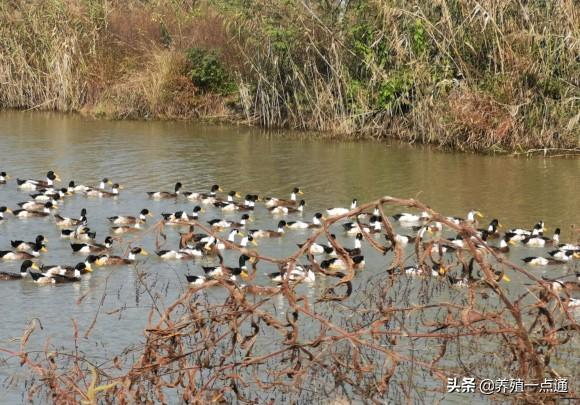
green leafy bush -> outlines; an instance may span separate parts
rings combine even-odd
[[[197,48],[190,48],[186,54],[188,63],[190,67],[188,74],[194,85],[199,88],[202,92],[207,92],[230,93],[235,91],[235,84],[231,79],[229,75],[222,65],[220,58],[217,52],[213,50],[208,50]]]

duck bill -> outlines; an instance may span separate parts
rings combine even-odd
[[[85,265],[85,270],[89,272],[93,272],[93,269],[91,265],[90,264],[86,264],[88,265]]]
[[[35,270],[40,271],[40,269],[37,263],[33,263],[31,267],[31,268]]]
[[[300,195],[304,195],[304,192],[301,190],[299,190],[298,193]]]
[[[149,254],[146,250],[142,249],[140,253],[140,254],[144,256],[148,256]]]
[[[508,276],[504,274],[502,277],[502,280],[506,282],[510,282],[511,280]]]
[[[484,218],[484,216],[480,211],[476,211],[475,213],[476,217],[480,218]]]

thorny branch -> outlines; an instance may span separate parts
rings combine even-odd
[[[419,201],[384,197],[325,221],[296,252],[285,258],[268,257],[224,240],[210,228],[195,221],[194,226],[215,237],[229,248],[256,258],[249,283],[244,286],[218,278],[187,290],[164,310],[154,304],[145,331],[145,342],[136,361],[126,353],[97,366],[81,356],[46,350],[34,359],[25,346],[38,323],[34,321],[22,337],[19,351],[0,350],[17,358],[39,378],[29,391],[31,396],[47,394],[57,403],[167,403],[169,394],[187,403],[226,402],[266,403],[275,398],[311,401],[336,398],[382,403],[385,398],[410,401],[425,394],[422,390],[444,397],[446,378],[468,374],[479,378],[509,376],[537,382],[560,375],[550,361],[560,353],[556,350],[578,336],[579,325],[551,286],[487,246],[469,223],[456,224]],[[330,226],[346,218],[361,224],[359,215],[376,209],[380,212],[385,233],[378,238],[364,231],[364,239],[384,257],[384,271],[362,283],[356,276],[359,272],[345,248],[331,236]],[[436,242],[440,247],[449,243],[444,239],[416,240],[413,254],[406,258],[384,209],[389,206],[411,208],[428,212],[432,222],[437,222],[463,236],[466,247],[447,255],[431,250]],[[278,286],[261,286],[253,283],[259,262],[268,262],[290,271],[305,257],[319,277],[338,280],[312,303],[298,285],[286,279]],[[345,271],[333,272],[322,268],[307,250],[322,237],[326,237],[346,266]],[[448,277],[460,277],[472,258],[482,276],[464,288],[455,288]],[[498,276],[509,272],[528,286],[524,295],[516,296],[503,285]],[[524,393],[509,397],[533,403],[550,403],[556,400],[555,394]],[[419,280],[409,278],[402,269],[407,262],[427,271]],[[430,269],[434,263],[445,264],[448,270],[445,277],[432,277]],[[218,288],[225,292],[224,300],[212,300],[202,292]],[[165,240],[162,222],[149,230]],[[273,310],[281,298],[284,312]],[[491,398],[504,400],[499,393]],[[79,334],[75,325],[75,341]]]

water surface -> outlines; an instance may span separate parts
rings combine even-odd
[[[181,122],[114,122],[85,119],[77,116],[41,113],[1,112],[0,117],[0,168],[16,178],[43,178],[47,170],[53,169],[66,181],[73,179],[80,184],[96,184],[104,176],[124,185],[120,198],[112,200],[88,199],[79,195],[67,200],[61,208],[62,215],[77,216],[83,206],[89,213],[89,223],[102,242],[108,231],[106,217],[121,214],[136,215],[141,208],[148,208],[158,217],[159,213],[192,208],[193,204],[185,201],[150,201],[145,198],[145,190],[171,190],[175,181],[182,181],[185,190],[204,191],[216,182],[228,190],[286,197],[294,186],[304,189],[307,208],[303,217],[309,220],[314,213],[332,206],[347,206],[353,197],[363,202],[387,195],[406,198],[416,197],[444,214],[464,216],[469,209],[476,208],[486,215],[485,221],[498,217],[506,226],[531,227],[537,220],[544,220],[551,231],[560,226],[565,240],[569,236],[571,224],[580,224],[579,195],[580,159],[530,159],[443,152],[426,147],[412,147],[398,143],[350,142],[341,143],[312,138],[300,133],[266,133],[257,129]],[[155,257],[148,257],[141,267],[100,269],[76,285],[40,286],[24,281],[0,283],[0,294],[5,309],[1,316],[0,347],[17,348],[17,339],[32,318],[37,318],[44,328],[32,338],[31,348],[39,348],[48,337],[54,345],[70,346],[72,339],[72,319],[78,321],[81,334],[89,328],[102,301],[97,322],[82,350],[97,361],[141,341],[150,302],[137,279],[142,273],[168,303],[186,288],[183,274],[200,272],[195,263],[162,263]],[[44,263],[74,264],[82,259],[72,255],[67,241],[59,240],[58,231],[50,219],[17,220],[11,218],[0,225],[0,249],[9,249],[11,239],[33,240],[40,232],[49,238],[49,252],[41,258]],[[308,232],[291,232],[284,240],[263,241],[260,248],[265,254],[282,257],[291,254],[294,244],[306,239]],[[28,195],[17,190],[13,181],[0,187],[0,204],[15,208],[17,202],[26,200]],[[252,227],[272,229],[278,221],[262,209],[257,211]],[[12,403],[22,399],[23,386],[18,384],[0,394],[0,403]],[[0,379],[23,375],[24,371],[13,361],[0,368]],[[367,261],[368,275],[385,267],[378,257]],[[322,280],[305,291],[314,298],[327,286]],[[17,271],[20,262],[2,262],[0,271]],[[137,242],[153,253],[154,239],[149,237]],[[514,259],[532,254],[529,248],[514,249]],[[219,211],[208,208],[202,219],[209,219],[222,215]],[[175,248],[176,232],[168,232],[167,248]],[[264,266],[257,282],[268,283],[263,273],[273,270]],[[228,254],[225,261],[234,264],[236,255]],[[352,242],[341,235],[347,246]],[[125,310],[107,316],[121,307]],[[533,269],[541,275],[545,269]]]

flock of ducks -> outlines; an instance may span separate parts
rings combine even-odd
[[[351,241],[352,246],[345,249],[356,269],[364,268],[363,244],[366,236],[386,240],[385,253],[393,246],[384,234],[382,218],[378,210],[360,213],[355,223],[347,214],[358,206],[355,198],[349,207],[337,207],[314,213],[310,221],[304,220],[306,202],[301,196],[305,193],[299,188],[293,188],[289,198],[263,197],[249,193],[243,197],[236,191],[225,192],[216,184],[206,192],[184,192],[182,184],[178,181],[172,191],[147,191],[149,200],[180,200],[193,202],[191,209],[159,214],[166,226],[187,227],[188,231],[179,234],[179,245],[173,250],[160,250],[155,252],[160,260],[191,260],[213,257],[219,262],[213,266],[200,266],[200,275],[186,274],[187,282],[198,287],[211,279],[224,278],[235,282],[237,277],[244,279],[249,275],[249,265],[256,266],[257,259],[245,249],[257,245],[261,238],[283,238],[291,230],[303,231],[320,229],[329,217],[344,216],[339,228]],[[72,253],[85,256],[75,265],[44,265],[40,259],[49,242],[42,234],[29,241],[11,240],[11,250],[0,250],[0,260],[22,260],[20,273],[0,272],[0,280],[17,280],[28,279],[44,284],[78,282],[86,272],[92,272],[95,266],[121,266],[133,264],[139,256],[149,254],[142,247],[132,247],[125,256],[112,255],[115,242],[122,235],[142,232],[153,213],[147,208],[142,208],[137,215],[117,215],[108,217],[110,231],[100,244],[96,241],[96,233],[89,228],[87,209],[82,209],[77,217],[65,217],[56,212],[60,205],[74,195],[105,199],[118,197],[123,187],[106,178],[93,187],[70,181],[67,187],[58,188],[54,185],[61,178],[50,170],[44,180],[16,179],[17,190],[30,194],[30,200],[18,204],[18,209],[0,206],[0,223],[9,219],[10,215],[15,218],[51,218],[59,229],[61,238],[70,240]],[[552,237],[545,236],[546,228],[542,220],[528,230],[516,228],[500,233],[501,223],[494,218],[488,226],[478,230],[478,235],[485,244],[477,248],[490,248],[500,253],[508,253],[512,245],[518,244],[536,249],[549,248],[544,255],[529,256],[522,259],[526,266],[564,265],[580,257],[580,244],[560,243],[560,229],[556,229]],[[388,218],[403,231],[395,236],[396,244],[403,246],[420,242],[442,258],[447,253],[466,248],[466,242],[462,236],[443,238],[442,234],[443,226],[431,219],[429,212],[417,213],[400,213]],[[294,283],[315,281],[317,274],[343,270],[348,267],[344,259],[338,255],[332,243],[311,243],[306,252],[308,264],[297,263],[291,269],[283,266],[273,273],[267,274],[274,284],[285,280]],[[445,279],[455,286],[463,286],[481,282],[484,277],[475,275],[474,260],[463,266],[459,275],[454,275],[441,261],[428,267],[412,265],[403,268],[404,273],[413,276],[427,275]],[[205,233],[196,233],[194,225],[209,206],[214,211],[237,216],[237,221],[220,217],[204,220],[214,232],[224,233],[225,241]],[[580,273],[576,273],[576,280],[545,278],[555,290],[566,292],[571,306],[580,306],[580,301],[570,297],[569,293],[580,291]],[[268,211],[276,225],[273,229],[250,229],[249,224],[255,215],[258,204]],[[483,216],[478,210],[470,210],[465,218],[448,217],[454,224],[467,223],[475,227]],[[222,251],[237,248],[242,252],[235,265],[225,265]],[[10,177],[4,172],[0,172],[0,187],[6,187]],[[510,281],[507,275],[497,272],[497,280]]]

